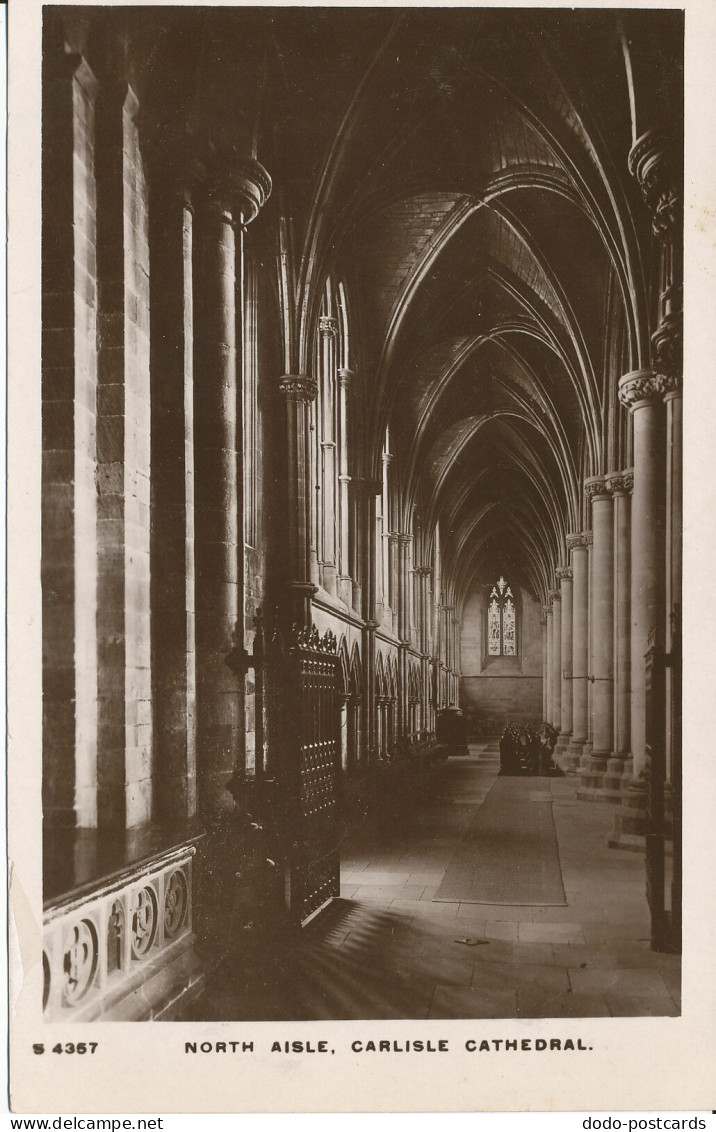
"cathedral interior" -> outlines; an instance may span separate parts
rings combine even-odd
[[[42,293],[42,444],[44,1015],[51,1020],[543,1017],[678,1014],[681,901],[681,537],[683,13],[677,10],[186,7],[46,7],[43,12]],[[549,766],[503,773],[504,734],[554,736]]]

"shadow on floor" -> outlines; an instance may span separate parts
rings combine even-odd
[[[431,937],[411,927],[411,918],[339,898],[301,932],[282,927],[273,933],[266,931],[240,948],[213,973],[206,994],[193,1009],[189,1020],[284,1020],[426,1018],[435,984],[427,979],[421,946]]]

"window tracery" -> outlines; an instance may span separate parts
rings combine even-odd
[[[511,588],[502,574],[498,581],[493,585],[488,602],[487,615],[487,657],[517,657],[517,624],[515,600]]]

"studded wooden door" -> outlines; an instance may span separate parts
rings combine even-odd
[[[287,830],[285,873],[286,906],[297,921],[304,922],[340,891],[340,866],[338,840],[338,815],[340,760],[340,667],[335,638],[330,632],[322,637],[315,628],[298,633],[287,657],[284,709],[286,745],[283,754],[283,784]]]

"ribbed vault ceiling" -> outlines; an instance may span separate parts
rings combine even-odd
[[[607,11],[452,9],[230,9],[146,14],[144,65],[137,68],[168,121],[185,121],[252,149],[271,172],[275,190],[266,212],[291,217],[296,272],[297,365],[308,367],[324,277],[332,270],[346,280],[357,365],[367,397],[367,472],[377,474],[387,424],[406,508],[415,507],[425,532],[439,519],[443,551],[458,604],[477,579],[504,569],[544,600],[564,548],[564,536],[582,523],[581,480],[625,460],[625,426],[612,392],[619,373],[648,361],[648,285],[641,267],[649,220],[628,174],[627,157],[633,141],[630,93],[617,13]],[[678,39],[663,17],[661,98],[678,86]],[[642,14],[628,16],[638,36],[649,31]],[[162,59],[184,59],[184,68],[162,67]]]

